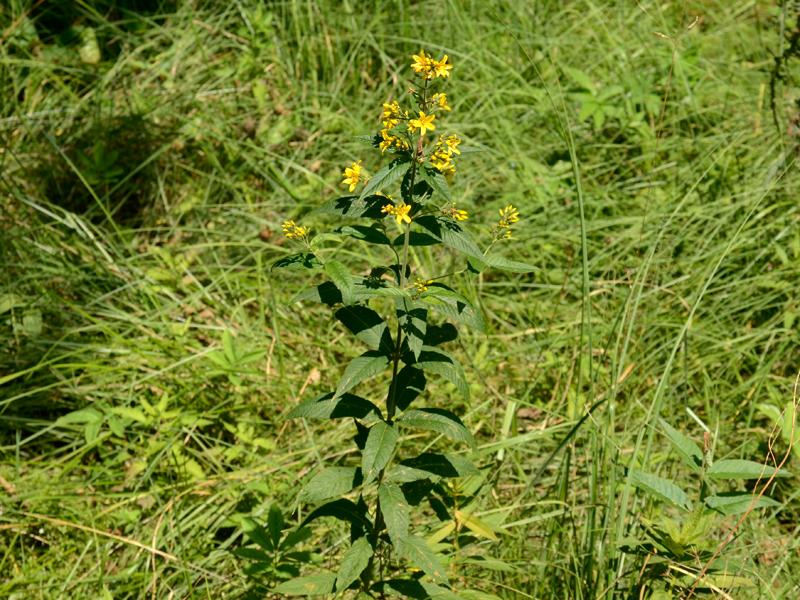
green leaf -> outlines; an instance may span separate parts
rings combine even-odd
[[[473,307],[465,297],[446,285],[439,283],[434,283],[428,286],[428,290],[420,296],[420,301],[434,310],[456,321],[464,324],[481,332],[485,332],[485,322],[481,313]]]
[[[427,215],[416,218],[413,222],[426,230],[434,237],[450,248],[455,250],[468,257],[480,260],[485,260],[484,254],[471,237],[459,224],[452,220],[444,217],[438,217],[431,215]]]
[[[716,462],[708,469],[706,473],[709,478],[716,479],[732,479],[736,480],[759,479],[768,479],[773,476],[778,477],[788,477],[793,474],[783,469],[777,470],[776,468],[753,461],[737,459],[724,459]]]
[[[307,502],[317,502],[341,496],[355,488],[361,481],[361,475],[356,467],[338,467],[327,467],[313,477],[301,490],[300,499]]]
[[[380,191],[388,191],[391,185],[396,181],[402,177],[409,168],[407,164],[411,161],[407,155],[403,155],[393,160],[387,165],[380,169],[366,184],[359,197],[361,199]]]
[[[371,402],[361,397],[347,393],[337,397],[331,392],[323,395],[313,400],[302,403],[288,413],[287,418],[313,418],[320,419],[353,418],[364,418],[371,413],[381,417],[381,410]]]
[[[427,544],[425,540],[416,536],[411,535],[396,546],[397,552],[413,566],[418,568],[431,577],[435,582],[440,583],[447,584],[447,579],[443,565],[437,556]]]
[[[316,269],[322,266],[320,262],[314,254],[309,252],[301,252],[284,257],[277,260],[272,264],[271,269],[283,268],[298,269]]]
[[[16,294],[10,293],[0,294],[0,315],[1,315],[17,307],[24,306],[25,304],[22,298]]]
[[[301,528],[305,526],[312,521],[322,517],[333,517],[339,520],[345,521],[361,529],[372,530],[372,525],[366,516],[366,506],[360,506],[348,499],[338,499],[327,503],[317,508],[308,515],[301,524]]]
[[[324,264],[324,269],[335,285],[340,292],[342,297],[342,301],[346,304],[351,303],[354,290],[352,277],[347,269],[341,262],[334,260],[329,260]]]
[[[382,229],[377,223],[370,226],[357,225],[340,227],[337,231],[343,234],[359,240],[378,245],[391,245],[392,241],[388,238]]]
[[[241,522],[242,531],[249,540],[255,543],[260,547],[269,552],[271,552],[275,547],[272,540],[272,535],[262,526],[253,519],[248,517],[244,517]]]
[[[364,477],[365,485],[373,481],[380,471],[387,465],[393,454],[399,437],[398,433],[394,427],[383,421],[379,421],[370,428],[362,457],[362,470]]]
[[[343,300],[341,292],[334,283],[328,281],[309,289],[301,291],[292,298],[291,303],[308,300],[318,302],[330,306],[342,303]]]
[[[587,90],[594,94],[596,93],[596,86],[590,77],[582,71],[578,69],[564,65],[561,66],[562,70],[576,83],[583,89]]]
[[[483,258],[487,266],[500,270],[519,273],[528,273],[534,271],[535,267],[529,264],[517,261],[510,260],[500,256],[490,255]]]
[[[278,506],[273,504],[269,509],[267,521],[267,530],[268,530],[274,547],[277,548],[280,542],[282,529],[284,524],[283,515],[281,510]]]
[[[422,349],[427,326],[427,310],[420,307],[419,303],[413,302],[407,302],[409,308],[398,308],[396,312],[400,327],[405,335],[405,341],[415,358],[418,359]]]
[[[424,390],[427,381],[424,372],[420,369],[411,365],[405,365],[399,372],[396,379],[393,383],[396,387],[395,396],[395,402],[398,409],[405,410]],[[390,388],[390,395],[392,391]]]
[[[423,171],[423,178],[431,187],[444,201],[448,202],[452,201],[450,191],[450,187],[444,175],[434,168],[425,168]]]
[[[409,507],[400,487],[395,483],[384,481],[379,488],[379,500],[381,509],[390,540],[396,546],[408,537],[410,517],[409,516]]]
[[[633,485],[660,500],[668,502],[678,507],[687,511],[691,510],[691,503],[687,494],[680,488],[670,481],[661,477],[631,467],[629,472],[630,480]]]
[[[751,493],[730,493],[706,497],[704,502],[708,508],[715,510],[725,515],[732,515],[741,514],[752,509],[780,507],[780,503],[771,498],[765,496],[761,496],[757,498]]]
[[[359,305],[350,305],[337,310],[335,314],[336,318],[361,341],[367,344],[371,349],[389,353],[394,350],[394,345],[386,323],[375,311],[367,307]]]
[[[667,437],[689,467],[696,472],[700,472],[703,462],[702,451],[693,440],[671,426],[663,419],[658,420]]]
[[[455,340],[458,336],[458,331],[451,323],[445,323],[438,325],[428,324],[424,340],[424,345],[429,346],[435,346]]]
[[[335,585],[337,591],[341,591],[347,589],[352,583],[358,579],[361,574],[368,565],[373,553],[373,549],[366,537],[359,537],[351,546],[343,556],[340,565]]]
[[[102,412],[92,407],[87,407],[69,413],[58,418],[54,424],[58,427],[73,424],[98,424],[102,423],[104,416]]]
[[[333,593],[336,577],[333,573],[321,573],[316,575],[298,577],[279,584],[272,591],[279,594],[307,596],[320,595],[324,595]]]
[[[363,198],[352,196],[343,197],[326,202],[322,205],[311,212],[311,214],[334,214],[345,217],[380,219],[386,216],[382,212],[382,208],[387,202],[386,196],[371,195]]]
[[[413,600],[461,600],[461,597],[448,589],[427,581],[416,579],[392,579],[383,581],[377,583],[375,587],[381,590],[389,590],[403,598],[409,598]]]
[[[388,367],[390,363],[390,359],[386,354],[379,351],[368,351],[351,361],[346,368],[338,384],[335,394],[336,397],[340,396],[354,387],[363,381],[378,374]]]
[[[462,366],[451,356],[443,350],[436,348],[423,347],[423,350],[414,366],[418,368],[438,375],[453,383],[465,399],[469,399],[469,387]]]
[[[410,409],[404,412],[397,422],[407,427],[432,431],[439,433],[455,441],[464,442],[474,447],[475,442],[473,436],[456,415],[449,411],[442,409],[427,408],[425,409]]]
[[[387,479],[401,483],[427,478],[448,478],[465,477],[479,474],[478,470],[470,460],[455,454],[424,453],[419,456],[403,460],[387,475]]]

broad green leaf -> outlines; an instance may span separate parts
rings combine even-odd
[[[451,356],[446,352],[438,348],[423,347],[423,351],[420,353],[417,362],[413,365],[418,368],[438,375],[453,383],[466,400],[469,396],[469,387],[462,366]]]
[[[437,555],[433,552],[424,539],[416,536],[410,535],[399,544],[395,546],[397,552],[413,566],[418,568],[431,577],[435,582],[447,584],[447,579],[444,568]]]
[[[645,472],[631,467],[629,474],[631,483],[635,486],[657,499],[668,502],[682,509],[687,511],[691,510],[691,503],[687,494],[675,484],[668,480],[650,473]]]
[[[311,212],[311,214],[334,214],[346,217],[380,219],[386,216],[382,212],[382,207],[387,203],[386,196],[371,195],[363,198],[356,196],[351,196],[343,197],[326,202],[322,205]]]
[[[372,350],[380,350],[385,353],[393,352],[394,348],[393,342],[385,321],[373,310],[365,306],[357,305],[344,306],[335,312],[335,317],[360,340],[368,345]]]
[[[401,410],[406,410],[411,403],[424,391],[426,383],[426,378],[424,372],[420,369],[411,365],[405,365],[399,372],[394,383],[396,390],[394,391],[396,407]],[[389,394],[394,393],[391,388]]]
[[[21,297],[15,294],[9,293],[4,294],[0,294],[0,315],[1,315],[17,307],[24,306],[25,303]]]
[[[529,264],[517,261],[510,260],[500,256],[490,255],[483,258],[487,266],[500,270],[519,273],[529,273],[535,270],[535,267]]]
[[[315,575],[298,577],[279,584],[272,591],[278,594],[306,596],[324,595],[333,593],[336,577],[333,573],[322,573]]]
[[[399,544],[408,537],[410,517],[409,516],[409,507],[403,494],[399,486],[395,483],[389,482],[384,480],[379,487],[379,499],[381,510],[390,539],[395,546]]]
[[[361,506],[348,499],[338,499],[327,503],[317,508],[308,515],[301,524],[301,528],[305,526],[312,521],[322,517],[333,517],[339,520],[345,521],[361,529],[372,530],[372,525],[367,517],[366,506]]]
[[[381,417],[381,410],[371,402],[361,397],[347,393],[337,397],[332,393],[327,393],[313,400],[302,403],[288,413],[287,418],[313,418],[320,419],[353,418],[364,418],[371,413]]]
[[[475,442],[473,436],[456,415],[449,411],[442,409],[425,408],[427,409],[410,409],[404,412],[397,422],[407,427],[432,431],[442,434],[451,439],[474,446]]]
[[[281,510],[278,506],[273,504],[269,509],[267,521],[267,529],[270,535],[274,547],[278,547],[280,542],[282,529],[284,524],[283,515]]]
[[[344,226],[338,229],[340,233],[365,242],[380,245],[391,245],[392,241],[388,238],[379,225],[375,224],[369,226],[358,225],[348,226]]]
[[[366,537],[359,537],[351,546],[342,557],[335,585],[337,591],[342,591],[348,588],[352,583],[358,579],[361,574],[368,565],[373,553],[373,549]]]
[[[338,467],[327,467],[314,476],[303,488],[300,494],[301,500],[308,502],[316,502],[342,496],[361,483],[361,476],[356,467]]]
[[[425,168],[423,171],[424,180],[430,185],[434,192],[438,194],[442,200],[449,202],[452,200],[450,192],[450,187],[445,177],[437,170],[433,168]]]
[[[761,496],[756,499],[753,494],[747,493],[729,493],[706,497],[704,501],[707,507],[720,512],[725,515],[731,515],[740,514],[752,509],[778,507],[780,503],[771,498],[765,496]]]
[[[388,463],[394,452],[399,436],[395,428],[383,421],[379,421],[370,428],[362,457],[362,469],[365,485],[373,481],[378,474]]]
[[[409,168],[409,157],[405,155],[393,160],[387,165],[382,168],[369,179],[358,199],[363,199],[372,194],[383,191],[389,194],[390,186],[404,175]]]
[[[793,474],[783,469],[777,470],[776,468],[753,461],[737,459],[725,459],[716,462],[708,469],[706,473],[709,478],[716,479],[733,479],[737,480],[758,479],[768,479],[773,476],[778,477],[788,477]]]
[[[354,290],[353,287],[353,279],[348,270],[341,262],[334,260],[330,260],[325,263],[324,269],[326,273],[340,292],[344,303],[349,304],[352,300]]]
[[[671,426],[663,419],[658,420],[665,434],[675,448],[689,467],[696,472],[700,472],[703,461],[702,451],[693,440]]]
[[[342,303],[343,300],[341,291],[331,282],[327,281],[312,288],[304,290],[295,295],[290,301],[291,303],[309,300],[331,306]]]
[[[338,384],[335,397],[339,397],[363,381],[378,374],[388,367],[390,363],[390,359],[386,354],[379,351],[368,351],[351,361],[346,368]]]
[[[293,530],[284,538],[279,547],[282,550],[287,550],[307,540],[313,535],[309,528],[299,528],[294,530]]]
[[[111,410],[112,414],[144,424],[149,424],[152,419],[146,415],[140,408],[126,407],[113,407]]]
[[[69,413],[58,418],[55,423],[56,426],[62,426],[72,424],[98,424],[102,423],[104,416],[102,412],[92,407],[87,407]]]
[[[430,215],[425,215],[415,219],[414,222],[424,229],[431,235],[447,246],[470,258],[475,258],[481,260],[486,260],[483,253],[468,233],[455,221],[442,217],[438,217]]]
[[[478,470],[470,460],[456,454],[424,453],[416,457],[402,460],[387,476],[390,480],[400,483],[413,481],[426,478],[448,478],[465,477],[479,474]]]
[[[253,519],[245,516],[241,521],[242,530],[246,537],[263,549],[271,552],[275,546],[272,539],[272,536],[266,529]]]
[[[377,588],[385,590],[387,589],[403,598],[409,598],[413,600],[461,600],[460,596],[446,588],[440,586],[428,581],[417,579],[393,579],[385,581],[379,582]]]
[[[408,302],[409,308],[398,308],[396,312],[400,327],[405,335],[405,340],[415,359],[419,359],[419,356],[422,349],[427,327],[427,310],[415,302]]]
[[[315,269],[320,268],[323,266],[313,253],[307,252],[301,252],[284,257],[277,260],[272,264],[271,269],[285,268],[296,269]]]
[[[485,322],[481,313],[462,295],[442,283],[434,283],[429,286],[427,291],[420,296],[420,301],[434,310],[456,321],[464,324],[481,332],[485,331]]]
[[[456,509],[454,512],[455,518],[468,529],[478,536],[495,541],[499,540],[493,528],[482,520],[469,512]]]
[[[440,325],[428,324],[424,340],[424,345],[429,346],[435,346],[455,340],[458,336],[458,331],[451,323],[444,323]]]

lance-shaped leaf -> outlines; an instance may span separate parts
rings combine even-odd
[[[400,487],[394,483],[383,481],[379,488],[379,500],[381,509],[389,537],[395,547],[408,537],[409,531],[409,507]]]
[[[388,590],[403,598],[409,598],[413,600],[464,600],[461,595],[455,593],[446,588],[442,587],[431,582],[417,579],[392,579],[378,582],[375,587],[379,591]]]
[[[404,412],[397,422],[407,427],[432,431],[439,433],[455,441],[464,442],[474,447],[475,442],[473,436],[456,415],[449,411],[442,409],[426,408],[424,409],[410,409]]]
[[[397,409],[406,410],[409,405],[424,391],[426,383],[426,378],[424,372],[420,369],[411,365],[405,365],[399,372],[390,389],[389,394],[393,394]]]
[[[652,496],[660,500],[668,502],[684,510],[691,511],[691,503],[687,494],[675,484],[668,480],[650,473],[645,472],[631,467],[629,474],[631,483],[638,488],[648,493]]]
[[[370,195],[383,190],[388,190],[390,186],[404,175],[409,168],[410,157],[406,154],[394,159],[387,165],[382,168],[370,178],[359,197],[361,199],[365,198]],[[391,203],[387,199],[385,203]]]
[[[312,301],[321,303],[330,306],[342,303],[343,299],[341,292],[333,282],[328,281],[311,288],[300,292],[292,298],[291,303],[302,301]]]
[[[402,303],[398,302],[399,307],[396,311],[397,316],[401,329],[405,335],[405,341],[409,349],[413,354],[416,360],[418,359],[423,346],[427,325],[427,310],[423,308],[417,303],[407,301],[408,307],[402,306]]]
[[[529,264],[517,261],[510,260],[500,256],[492,255],[484,257],[484,262],[490,267],[508,272],[527,273],[534,271],[535,267]]]
[[[398,286],[378,277],[357,278],[354,283],[354,299],[357,301],[364,301],[373,298],[381,297],[398,298],[409,298],[411,294],[410,290],[405,290],[398,287]]]
[[[400,483],[408,482],[426,478],[431,478],[435,479],[444,478],[466,477],[472,475],[477,475],[479,471],[470,460],[456,454],[424,453],[419,456],[402,460],[387,476],[388,479]]]
[[[465,526],[477,536],[496,541],[498,538],[493,528],[487,523],[468,511],[464,511],[456,509],[454,515],[461,525]]]
[[[485,322],[483,316],[465,297],[446,285],[439,283],[434,283],[429,286],[427,291],[421,295],[420,300],[424,304],[449,318],[473,328],[481,332],[485,331]]]
[[[764,508],[771,508],[780,506],[780,503],[771,498],[764,496],[757,497],[750,493],[726,493],[707,497],[704,501],[707,507],[717,511],[725,515],[730,515],[741,514],[753,509]]]
[[[418,568],[431,577],[435,582],[447,584],[447,579],[443,565],[437,556],[427,544],[425,540],[416,536],[411,535],[396,546],[397,552],[413,566]]]
[[[424,229],[431,235],[447,246],[470,258],[481,260],[486,260],[483,253],[469,234],[456,222],[450,219],[428,215],[415,218],[414,222]]]
[[[424,181],[428,183],[434,192],[438,194],[443,201],[450,202],[451,200],[450,188],[444,175],[435,169],[426,167],[422,171],[422,177]]]
[[[305,485],[300,494],[300,500],[307,502],[317,502],[341,496],[361,484],[361,471],[355,467],[345,467],[337,466],[325,468],[317,474]]]
[[[392,241],[388,238],[379,225],[374,224],[370,226],[357,225],[349,226],[344,226],[338,229],[339,233],[346,235],[365,242],[380,245],[391,245]]]
[[[714,479],[731,479],[736,480],[759,479],[768,479],[773,476],[778,477],[790,477],[792,474],[788,471],[752,461],[736,459],[726,459],[715,462],[706,472],[708,477]]]
[[[272,591],[278,594],[285,595],[311,596],[332,594],[336,579],[336,575],[332,573],[320,573],[320,574],[298,577],[281,583],[275,587]]]
[[[334,214],[346,217],[380,219],[385,216],[382,212],[382,208],[386,203],[386,196],[371,195],[363,198],[356,196],[350,196],[338,198],[324,203],[319,207],[312,211],[311,214]]]
[[[348,270],[341,262],[334,260],[329,260],[324,264],[324,269],[326,273],[340,292],[342,297],[342,301],[346,304],[352,302],[353,292],[353,279]]]
[[[690,438],[674,428],[662,419],[658,420],[665,434],[682,458],[685,464],[697,473],[701,470],[703,459],[702,452],[698,445]]]
[[[367,509],[366,504],[362,504],[358,505],[349,499],[339,499],[327,503],[317,508],[308,515],[301,524],[302,527],[315,520],[322,517],[332,517],[349,523],[359,531],[372,531],[372,525],[367,516]]]
[[[275,261],[272,265],[271,269],[283,268],[306,269],[316,269],[321,267],[322,265],[313,253],[306,252],[299,253],[284,257]]]
[[[273,504],[269,509],[267,521],[267,527],[274,547],[278,548],[280,543],[281,535],[284,523],[282,511],[278,506]]]
[[[346,368],[338,384],[335,396],[340,396],[354,387],[363,381],[378,374],[389,366],[390,360],[386,354],[379,351],[368,351],[351,361]]]
[[[370,429],[362,456],[362,469],[364,476],[365,484],[372,482],[377,476],[380,471],[387,465],[393,454],[399,437],[398,433],[394,427],[383,421],[380,421],[373,425]]]
[[[288,418],[311,418],[320,419],[353,418],[365,418],[371,413],[382,417],[380,409],[371,402],[361,397],[347,393],[337,397],[331,392],[310,401],[303,402],[288,413]]]
[[[469,396],[469,387],[462,366],[451,356],[446,352],[438,348],[423,347],[418,359],[414,366],[418,368],[438,375],[453,383],[466,400]],[[405,361],[407,357],[404,355],[403,360]]]
[[[384,353],[391,353],[394,348],[393,342],[386,323],[377,312],[365,306],[357,305],[351,305],[340,308],[335,314],[336,318],[350,330],[357,338],[365,343],[373,350],[379,350]]]
[[[373,553],[373,549],[365,535],[356,540],[345,553],[342,558],[336,580],[336,590],[341,591],[345,590],[355,581],[359,578],[361,574],[368,565]]]
[[[449,323],[444,323],[439,325],[428,324],[424,340],[424,345],[429,346],[435,346],[455,340],[459,336],[456,327]]]

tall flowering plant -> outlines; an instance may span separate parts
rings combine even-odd
[[[411,65],[415,80],[409,91],[413,111],[394,99],[382,104],[381,127],[373,139],[373,146],[392,160],[368,178],[361,159],[344,169],[342,184],[352,194],[328,202],[315,212],[335,215],[349,222],[332,232],[314,236],[309,227],[286,220],[283,235],[300,245],[299,251],[276,262],[274,268],[300,267],[323,273],[325,280],[298,295],[296,300],[320,302],[334,309],[334,317],[367,348],[349,363],[332,391],[300,404],[289,413],[290,418],[352,420],[358,459],[327,466],[310,479],[301,492],[300,501],[312,505],[302,525],[330,516],[349,525],[350,540],[336,571],[307,575],[280,584],[274,591],[286,594],[325,594],[350,590],[381,597],[391,592],[422,598],[448,591],[456,574],[465,529],[477,537],[496,538],[492,528],[472,514],[470,506],[477,490],[463,483],[480,472],[467,456],[440,450],[428,443],[420,445],[426,434],[474,448],[474,438],[466,424],[450,409],[416,406],[427,395],[430,376],[444,378],[468,400],[469,386],[462,366],[442,345],[457,339],[459,324],[483,330],[483,317],[467,298],[444,282],[455,275],[473,276],[490,267],[523,272],[531,267],[490,253],[496,242],[509,238],[520,216],[515,206],[500,209],[500,218],[492,230],[490,246],[483,251],[463,226],[470,215],[454,202],[450,189],[461,155],[461,139],[444,127],[444,116],[452,110],[442,85],[450,76],[453,67],[447,55],[437,60],[420,50]],[[334,242],[348,237],[383,250],[386,262],[354,275],[335,256]],[[462,266],[448,273],[428,273],[408,259],[411,247],[441,245],[456,253]],[[427,502],[444,523],[426,539],[412,527],[412,507],[418,507]],[[382,375],[387,382],[385,396],[361,384]],[[355,393],[359,388],[371,393],[371,399]]]

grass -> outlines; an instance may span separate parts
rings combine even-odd
[[[634,465],[698,488],[656,427],[659,416],[699,442],[707,426],[719,457],[764,460],[773,425],[758,405],[790,403],[800,355],[796,285],[800,274],[797,138],[792,136],[798,60],[789,56],[776,91],[777,128],[769,105],[770,72],[798,15],[790,3],[701,1],[685,2],[373,2],[368,4],[315,2],[38,2],[14,0],[0,8],[0,311],[0,596],[12,598],[240,597],[250,588],[244,565],[231,551],[244,543],[237,516],[263,517],[274,502],[289,516],[297,509],[297,481],[349,451],[349,430],[287,421],[283,415],[303,397],[326,390],[355,351],[324,309],[288,302],[308,282],[303,275],[271,275],[268,264],[286,253],[279,224],[337,195],[342,167],[366,154],[358,136],[373,133],[380,104],[406,88],[409,57],[421,47],[452,57],[451,124],[475,152],[466,155],[454,189],[478,231],[487,231],[499,207],[517,205],[525,220],[507,253],[537,266],[533,275],[484,274],[478,289],[490,332],[466,335],[457,351],[473,388],[468,406],[446,387],[436,402],[455,407],[480,440],[478,458],[493,471],[482,497],[482,518],[502,529],[501,543],[480,545],[511,569],[466,571],[457,580],[505,598],[645,597],[676,572],[647,582],[642,558],[621,551],[647,520],[677,515],[631,485],[627,468]],[[780,506],[751,513],[723,554],[732,571],[756,584],[726,592],[736,598],[793,598],[799,595],[796,476],[769,490]],[[322,534],[318,560],[333,564],[343,538],[334,527]],[[102,57],[96,65],[81,60],[91,30]],[[219,367],[226,331],[236,349],[232,367]],[[707,534],[712,548],[721,543],[734,521],[728,519]],[[342,248],[340,256],[356,267],[365,265],[361,248]],[[413,258],[429,268],[449,257],[422,252]]]

